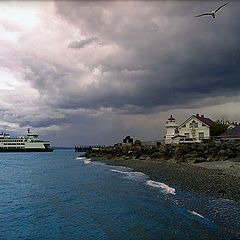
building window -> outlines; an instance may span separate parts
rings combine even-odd
[[[189,133],[184,133],[184,135],[187,137],[185,138],[189,138]]]
[[[204,127],[207,125],[203,124],[201,125]]]
[[[186,126],[186,124],[181,127],[185,128]]]
[[[190,124],[190,128],[198,128],[198,124],[194,119]]]
[[[199,139],[204,139],[204,132],[199,132]]]

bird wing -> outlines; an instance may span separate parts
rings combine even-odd
[[[215,11],[216,12],[217,12],[222,8],[228,4],[229,2],[226,3],[218,7]]]
[[[201,14],[194,17],[199,17],[203,16],[212,15],[211,13],[205,13]]]

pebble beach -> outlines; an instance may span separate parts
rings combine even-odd
[[[189,164],[170,163],[165,161],[155,160],[136,160],[132,159],[128,160],[114,159],[114,160],[103,158],[93,158],[93,160],[97,160],[105,163],[111,165],[119,165],[129,167],[135,171],[139,171],[144,173],[148,175],[152,180],[157,181],[163,182],[169,185],[176,185],[185,189],[196,192],[199,192],[235,201],[240,203],[240,179],[239,174],[240,170],[240,166],[239,162],[227,161],[207,163]]]

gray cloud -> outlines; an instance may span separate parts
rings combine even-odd
[[[0,42],[0,66],[11,70],[22,85],[13,90],[1,90],[0,99],[0,106],[2,117],[2,126],[8,123],[11,129],[17,126],[24,128],[29,126],[37,129],[48,136],[57,145],[73,145],[77,142],[82,143],[101,143],[106,144],[115,142],[128,134],[144,139],[159,138],[164,132],[164,123],[169,113],[179,116],[179,121],[183,120],[186,115],[203,111],[211,117],[227,117],[232,120],[240,116],[229,109],[239,103],[240,51],[239,42],[240,38],[238,9],[240,5],[236,0],[227,5],[214,20],[210,18],[194,18],[196,14],[216,8],[217,2],[183,1],[151,1],[147,3],[143,1],[103,1],[99,2],[71,1],[67,3],[63,1],[52,3],[41,3],[42,9],[39,14],[41,18],[39,25],[32,29],[11,20],[3,21],[3,26],[0,30],[1,35]],[[39,3],[35,2],[36,9],[41,9]],[[15,2],[12,6],[19,5]]]
[[[84,47],[93,43],[98,42],[98,38],[96,37],[92,37],[84,40],[76,41],[71,42],[68,46],[70,48],[79,49],[84,48]]]
[[[209,18],[197,19],[193,17],[196,12],[213,8],[215,3],[204,2],[201,6],[198,2],[151,2],[147,4],[140,2],[130,2],[134,10],[130,12],[127,8],[127,3],[103,3],[95,5],[84,3],[73,3],[67,6],[67,10],[60,1],[57,5],[59,13],[76,26],[98,36],[98,38],[117,44],[123,50],[111,59],[104,59],[101,63],[104,74],[101,85],[95,86],[87,90],[87,97],[78,102],[80,107],[97,107],[101,106],[126,109],[127,105],[136,106],[136,110],[140,108],[144,111],[161,106],[171,108],[175,106],[187,105],[200,99],[212,96],[232,95],[237,96],[240,89],[238,81],[240,72],[237,67],[240,62],[240,51],[239,44],[240,36],[237,23],[239,19],[236,9],[237,2],[232,3],[218,15],[215,21]],[[118,88],[114,89],[115,82],[118,83]],[[127,84],[132,86],[128,89],[124,88]],[[94,11],[87,11],[90,7]],[[82,15],[80,19],[76,16]]]

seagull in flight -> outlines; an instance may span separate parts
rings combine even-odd
[[[194,17],[208,16],[209,15],[213,17],[211,18],[215,18],[216,17],[216,13],[222,8],[228,4],[229,2],[226,3],[218,7],[217,9],[210,12],[201,14]]]

